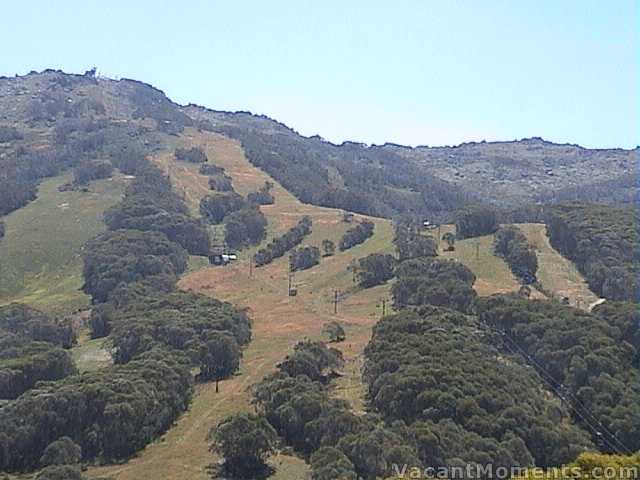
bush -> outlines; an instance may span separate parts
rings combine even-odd
[[[366,220],[347,230],[341,239],[339,245],[340,250],[343,251],[362,243],[372,236],[374,231],[374,223]]]
[[[274,197],[271,193],[271,189],[273,188],[273,184],[267,181],[264,185],[259,191],[255,192],[249,193],[247,197],[248,202],[258,205],[272,205],[275,201]]]
[[[290,271],[295,271],[308,269],[320,263],[320,251],[317,247],[305,246],[306,247],[301,247],[292,251],[290,255]]]
[[[359,286],[363,288],[367,288],[382,284],[394,277],[395,272],[396,260],[392,255],[386,254],[374,253],[358,260],[357,273],[357,278]]]
[[[392,291],[395,307],[400,308],[408,306],[431,305],[446,307],[467,313],[471,313],[474,301],[477,295],[473,287],[475,276],[466,266],[454,260],[424,259],[405,260],[399,263],[395,270],[397,281],[392,287]]]
[[[176,160],[189,162],[192,163],[207,163],[208,159],[203,149],[199,147],[193,147],[189,149],[183,148],[177,148],[175,151],[175,156]]]
[[[254,260],[257,267],[270,263],[275,259],[283,256],[289,250],[302,242],[305,236],[311,234],[312,222],[311,217],[305,216],[295,226],[290,229],[283,235],[272,240],[266,247],[261,249],[254,255]]]
[[[267,221],[264,215],[258,207],[250,206],[234,212],[226,216],[225,221],[225,243],[231,248],[239,248],[259,244],[266,236],[266,231]]]
[[[261,416],[244,413],[224,418],[211,432],[209,436],[212,441],[211,450],[221,454],[225,460],[224,467],[228,474],[236,478],[256,478],[266,473],[268,469],[266,460],[275,450],[277,439],[277,434],[271,425]]]
[[[226,175],[215,175],[210,177],[208,182],[209,184],[209,188],[216,191],[221,192],[229,192],[233,191],[233,188],[231,178]]]
[[[222,222],[226,215],[239,210],[245,206],[245,201],[240,195],[234,192],[224,194],[212,195],[203,198],[200,203],[200,212],[204,219],[213,224],[218,224]]]
[[[510,267],[512,272],[526,284],[534,283],[536,279],[536,274],[538,266],[536,253],[532,246],[528,243],[527,239],[520,229],[514,226],[500,227],[495,234],[494,243],[494,249],[495,253],[504,259]]]
[[[327,257],[332,256],[335,254],[335,243],[332,241],[328,239],[324,239],[322,242],[323,256]]]
[[[94,162],[85,163],[77,167],[74,171],[74,184],[86,184],[94,180],[109,178],[113,172],[113,165],[108,161],[92,161]]]
[[[490,207],[484,206],[469,206],[456,212],[455,226],[456,224],[456,235],[458,239],[468,238],[493,234],[497,230],[499,225],[496,210]]]
[[[40,460],[40,462],[43,466],[56,465],[78,464],[82,457],[82,448],[71,440],[68,436],[64,436],[49,444],[46,448]]]

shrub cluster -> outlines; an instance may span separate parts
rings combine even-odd
[[[319,248],[311,246],[305,246],[294,249],[290,254],[289,260],[290,264],[290,271],[295,271],[308,269],[320,263],[320,252]]]
[[[0,399],[14,399],[33,387],[40,381],[57,380],[76,373],[75,365],[67,349],[75,343],[76,339],[74,331],[68,322],[56,322],[37,310],[20,304],[11,304],[0,308]]]
[[[373,416],[359,416],[353,413],[345,401],[332,398],[328,383],[331,370],[341,367],[343,360],[339,351],[327,348],[323,343],[305,341],[296,345],[293,352],[278,367],[278,372],[267,377],[255,387],[254,395],[256,406],[287,444],[310,459],[313,480],[332,480],[336,478],[354,479],[361,478],[367,479],[384,478],[393,473],[393,464],[419,465],[414,444],[404,441],[396,429],[387,427]]]
[[[395,269],[397,261],[393,256],[388,254],[374,253],[358,260],[357,269],[357,280],[360,287],[367,288],[383,284],[395,276]]]
[[[287,231],[284,235],[273,239],[267,246],[261,249],[255,254],[254,259],[256,266],[261,266],[270,263],[274,260],[285,255],[285,253],[300,243],[305,237],[311,233],[312,221],[311,217],[305,216],[293,227]]]
[[[175,156],[176,160],[189,162],[192,163],[207,163],[208,159],[203,149],[199,147],[193,147],[191,148],[177,148],[175,151]]]
[[[473,287],[476,277],[465,265],[454,260],[442,260],[434,258],[424,258],[403,261],[399,263],[395,270],[397,281],[392,287],[392,293],[395,307],[399,308],[429,304],[439,306],[446,307],[468,313],[472,311],[476,293]]]
[[[495,234],[494,241],[494,249],[495,253],[506,261],[512,272],[526,284],[534,283],[536,280],[536,274],[538,266],[537,256],[535,251],[519,228],[515,226],[507,226],[499,228]]]
[[[628,448],[634,451],[640,449],[640,373],[638,369],[638,313],[633,304],[615,303],[600,307],[593,314],[552,302],[536,300],[532,301],[523,299],[515,295],[499,295],[480,300],[477,308],[481,319],[490,325],[502,330],[524,351],[552,377],[554,385],[574,408],[576,422],[582,425],[599,442],[603,435],[607,444],[598,446],[604,449],[618,448],[607,432],[611,432]],[[593,417],[603,424],[594,428]]]
[[[233,212],[225,217],[225,242],[228,247],[233,248],[241,248],[252,245],[256,245],[262,242],[266,236],[267,221],[264,215],[258,207],[254,205],[248,205],[243,208]]]
[[[339,242],[339,250],[344,251],[362,243],[372,236],[374,231],[374,223],[370,221],[365,220],[348,229]]]
[[[543,389],[541,378],[516,355],[498,349],[499,337],[475,319],[453,311],[431,306],[409,309],[380,320],[374,328],[372,339],[367,347],[364,374],[372,407],[389,423],[404,422],[407,437],[416,439],[418,455],[423,463],[436,467],[446,467],[468,463],[491,464],[495,466],[553,466],[572,460],[579,453],[591,445],[586,434],[570,422],[568,411]]]
[[[455,216],[456,234],[458,239],[468,238],[493,234],[499,228],[497,211],[491,207],[479,205],[474,206],[468,206],[458,211]]]
[[[600,296],[613,300],[623,300],[640,301],[640,285],[638,281],[640,258],[640,215],[636,208],[621,208],[599,205],[570,204],[550,208],[548,212],[547,230],[552,246],[574,262],[579,270],[584,274],[591,289]]]

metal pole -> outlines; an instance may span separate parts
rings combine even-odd
[[[338,295],[338,290],[334,290],[334,314],[337,314]]]

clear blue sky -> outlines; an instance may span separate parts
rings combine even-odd
[[[215,109],[248,110],[273,116],[306,135],[318,134],[335,142],[350,139],[371,143],[450,144],[473,140],[511,139],[532,136],[593,147],[633,147],[640,144],[639,4],[638,0],[590,0],[346,1],[159,1],[36,1],[4,2],[0,22],[0,75],[10,75],[52,67],[78,73],[97,65],[99,74],[137,79],[153,84],[179,103],[198,103]]]

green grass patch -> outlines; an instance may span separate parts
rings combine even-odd
[[[6,235],[0,242],[0,305],[15,302],[26,303],[49,312],[66,314],[89,305],[89,297],[79,290],[83,284],[82,271],[82,248],[87,241],[105,230],[103,212],[121,199],[126,182],[121,176],[91,183],[88,192],[75,191],[59,192],[57,187],[71,180],[71,175],[67,174],[45,180],[40,186],[37,199],[26,206],[4,217]]]

